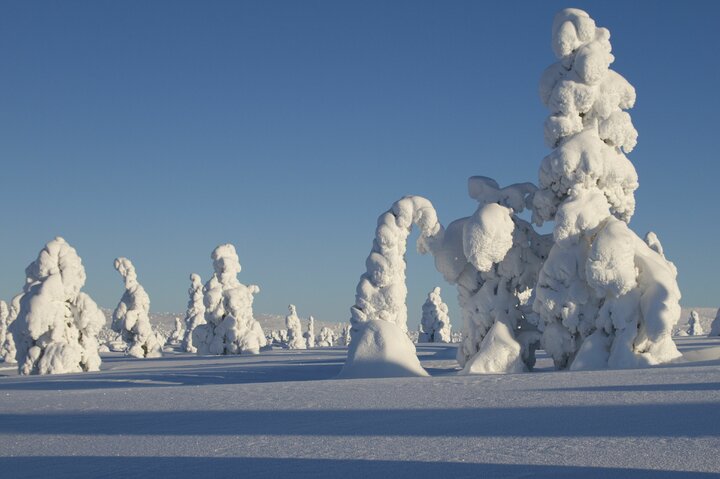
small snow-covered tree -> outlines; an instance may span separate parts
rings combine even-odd
[[[676,270],[664,257],[655,236],[646,244],[627,225],[635,210],[634,190],[639,186],[636,171],[626,156],[636,145],[637,133],[626,110],[635,103],[635,90],[623,77],[608,68],[614,60],[611,50],[609,30],[598,27],[585,11],[567,8],[556,15],[552,30],[553,49],[559,61],[545,70],[540,83],[541,99],[551,112],[545,123],[546,143],[555,150],[542,161],[539,189],[534,196],[534,220],[539,224],[547,220],[554,221],[554,244],[542,268],[536,290],[534,309],[544,320],[543,344],[558,368],[585,369],[633,367],[663,363],[680,356],[670,335],[680,316],[680,293],[676,281]]]
[[[287,307],[289,308],[289,313],[286,317],[286,326],[288,334],[288,349],[307,349],[307,342],[303,334],[300,319],[297,314],[295,305],[291,304]]]
[[[0,299],[0,356],[5,347],[6,340],[7,336],[8,320],[9,314],[9,309],[6,302]]]
[[[440,342],[447,343],[451,342],[451,328],[447,305],[443,302],[440,294],[442,289],[435,287],[428,295],[426,302],[422,305],[422,314],[418,342]]]
[[[340,341],[343,346],[349,346],[351,342],[351,337],[350,326],[346,324],[347,325],[344,325],[342,329]]]
[[[175,325],[173,330],[167,340],[167,344],[176,346],[180,344],[184,336],[185,330],[184,324],[180,317],[175,317]]]
[[[193,332],[199,325],[206,324],[205,317],[205,307],[203,303],[203,287],[200,276],[195,273],[190,274],[191,285],[188,291],[189,299],[185,317],[185,321],[186,327],[183,339],[183,349],[187,352],[196,353],[197,349],[193,344]]]
[[[321,328],[317,345],[319,347],[332,347],[335,342],[335,334],[332,329],[326,326]]]
[[[162,356],[162,345],[163,341],[159,340],[151,325],[149,315],[150,299],[143,287],[138,283],[135,267],[129,259],[121,257],[114,260],[114,267],[124,279],[125,291],[112,316],[112,330],[121,334],[122,339],[127,345],[127,355],[138,358],[153,358]]]
[[[17,308],[16,317],[9,327],[18,350],[16,355],[20,374],[56,374],[99,370],[101,360],[98,351],[97,335],[105,322],[105,317],[90,296],[81,291],[86,279],[85,271],[80,258],[74,249],[63,238],[57,237],[43,248],[35,261],[26,268],[26,281],[22,292],[13,302]]]
[[[709,333],[708,336],[720,336],[720,308],[719,308],[713,321],[711,324],[711,328]]]
[[[314,321],[314,317],[310,315],[308,322],[308,328],[304,335],[305,341],[306,339],[307,348],[315,348],[315,336]]]
[[[236,278],[242,269],[234,246],[230,243],[216,247],[211,256],[215,272],[204,288],[205,324],[197,326],[193,334],[193,344],[200,354],[258,354],[261,347],[266,345],[265,335],[259,323],[254,319],[252,310],[253,296],[261,289],[256,285],[245,286]]]
[[[688,321],[688,327],[687,332],[689,336],[700,336],[704,334],[702,326],[700,322],[700,317],[697,311],[691,310],[690,317]]]
[[[14,297],[8,308],[8,315],[6,319],[6,326],[5,339],[0,345],[0,356],[2,357],[3,361],[9,364],[17,364],[16,355],[17,351],[16,350],[14,338],[10,326],[16,319],[19,311],[21,294]]]

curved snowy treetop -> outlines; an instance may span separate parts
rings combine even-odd
[[[26,268],[26,284],[25,291],[27,292],[33,284],[42,282],[55,275],[60,278],[66,301],[73,301],[78,295],[86,280],[86,275],[82,262],[75,249],[71,246],[61,237],[57,237],[48,243],[39,254],[37,259]]]
[[[406,196],[393,204],[390,210],[382,214],[379,218],[372,250],[366,261],[366,272],[361,276],[356,292],[356,304],[351,309],[351,323],[355,324],[375,320],[391,321],[406,331],[407,309],[405,303],[407,292],[405,281],[405,263],[406,241],[414,224],[420,229],[420,235],[417,241],[417,249],[419,253],[424,254],[431,250],[433,243],[442,240],[443,229],[438,221],[436,212],[431,202],[425,198],[418,196]]]
[[[536,223],[553,219],[559,202],[566,198],[570,189],[578,184],[586,188],[598,188],[605,194],[611,213],[627,222],[633,214],[635,203],[633,194],[638,185],[636,170],[622,152],[628,153],[635,147],[638,135],[626,110],[633,106],[636,98],[635,90],[623,77],[609,68],[615,57],[611,53],[610,34],[607,29],[598,27],[585,11],[567,8],[556,15],[553,26],[552,47],[559,61],[548,68],[542,76],[539,89],[541,99],[550,112],[545,124],[545,139],[549,147],[558,148],[544,159],[540,172],[540,191],[535,197]]]
[[[137,284],[137,276],[135,268],[131,261],[127,258],[123,257],[115,258],[114,265],[115,269],[118,271],[123,278],[125,282],[126,288],[129,289],[133,286]]]
[[[229,243],[218,246],[214,249],[211,255],[214,271],[221,283],[227,285],[231,283],[239,283],[237,276],[241,270],[241,266],[234,245]]]

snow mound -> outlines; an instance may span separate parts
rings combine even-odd
[[[427,372],[422,368],[416,354],[415,346],[404,331],[394,323],[380,320],[371,320],[355,326],[356,330],[353,334],[353,338],[348,350],[348,356],[344,366],[338,377],[343,379],[354,378],[374,378],[397,377],[428,376]]]
[[[524,372],[528,370],[523,361],[520,344],[516,340],[510,328],[504,321],[496,321],[483,340],[478,353],[467,361],[460,374],[473,374],[517,373]]]

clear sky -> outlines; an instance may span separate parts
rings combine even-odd
[[[24,269],[47,241],[61,234],[79,251],[88,275],[86,290],[101,306],[114,307],[123,293],[122,280],[112,267],[115,256],[131,257],[156,311],[185,311],[190,272],[198,272],[207,281],[212,268],[209,254],[218,243],[230,242],[236,245],[243,268],[240,281],[261,285],[254,311],[284,315],[288,302],[297,304],[299,313],[328,321],[346,321],[373,237],[377,217],[402,195],[419,194],[433,200],[443,224],[472,213],[476,206],[466,193],[466,178],[474,174],[494,177],[502,184],[536,180],[540,161],[549,151],[543,142],[542,125],[547,112],[538,100],[537,83],[544,68],[554,61],[550,46],[550,30],[554,12],[565,7],[581,7],[612,34],[616,70],[636,87],[639,101],[630,113],[640,134],[638,147],[629,155],[641,178],[632,228],[641,235],[654,229],[678,268],[684,306],[720,306],[718,196],[720,120],[720,44],[717,27],[720,2],[649,2],[309,1],[4,1],[0,4],[0,298],[9,299],[24,285]],[[410,324],[417,324],[421,305],[432,286],[440,285],[453,313],[457,313],[455,291],[434,269],[431,258],[408,254]]]

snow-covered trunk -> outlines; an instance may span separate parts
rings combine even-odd
[[[583,10],[567,9],[557,14],[553,26],[553,47],[559,61],[546,70],[540,82],[540,96],[551,113],[545,124],[546,143],[555,150],[542,161],[539,189],[534,196],[534,221],[554,221],[554,244],[540,273],[533,308],[544,320],[543,346],[559,368],[586,369],[632,367],[662,363],[680,356],[671,338],[672,329],[679,319],[680,309],[675,267],[662,255],[662,248],[654,234],[645,243],[626,226],[635,210],[634,191],[638,185],[636,170],[625,155],[634,148],[638,135],[626,110],[635,103],[635,90],[624,78],[608,68],[613,61],[608,30],[596,27],[595,23]]]
[[[138,358],[153,358],[162,356],[162,342],[152,328],[149,317],[150,299],[142,286],[137,280],[137,276],[134,265],[128,258],[120,257],[115,260],[114,265],[124,280],[125,291],[118,305],[113,313],[112,329],[121,334],[123,340],[127,345],[127,355]]]
[[[188,291],[189,299],[185,317],[185,331],[182,346],[185,351],[193,353],[197,352],[197,348],[193,344],[193,334],[195,329],[199,326],[206,323],[204,316],[205,314],[205,307],[203,303],[203,287],[200,275],[193,273],[190,275],[191,285]]]
[[[232,244],[225,244],[217,247],[211,254],[214,270],[213,277],[205,284],[203,301],[205,309],[204,315],[206,323],[197,326],[193,333],[193,344],[200,354],[258,354],[261,347],[266,345],[265,335],[259,323],[254,319],[252,310],[253,296],[259,292],[259,287],[255,285],[243,285],[237,278],[241,268],[236,250]]]
[[[307,342],[303,334],[300,319],[297,314],[295,305],[291,304],[287,307],[289,308],[289,313],[286,317],[286,326],[288,334],[288,340],[287,344],[289,349],[307,349]]]
[[[442,289],[435,287],[428,295],[426,302],[422,305],[422,314],[418,339],[418,343],[429,342],[440,342],[447,343],[451,342],[451,327],[449,318],[447,305],[443,302],[440,294]]]
[[[308,349],[315,347],[315,336],[314,321],[314,317],[310,315],[308,322],[308,329],[304,335]]]
[[[691,310],[690,317],[688,321],[688,327],[687,332],[689,336],[700,336],[705,334],[700,321],[700,317],[697,311]]]
[[[443,231],[434,208],[427,199],[417,196],[406,196],[392,205],[391,209],[379,217],[373,247],[366,261],[366,271],[361,277],[356,290],[356,303],[351,309],[351,330],[352,338],[346,362],[340,377],[368,377],[423,376],[427,375],[417,358],[414,345],[407,335],[407,317],[405,273],[406,268],[405,257],[407,239],[414,224],[421,230],[417,245],[419,253],[426,253],[433,242],[441,240]]]
[[[17,309],[16,317],[9,328],[14,338],[17,351],[19,374],[44,374],[67,373],[99,370],[101,361],[98,351],[97,335],[105,322],[104,316],[93,300],[81,290],[86,281],[85,271],[80,258],[72,247],[63,238],[58,237],[48,243],[38,256],[37,260],[26,267],[26,280],[23,292],[12,303]]]

